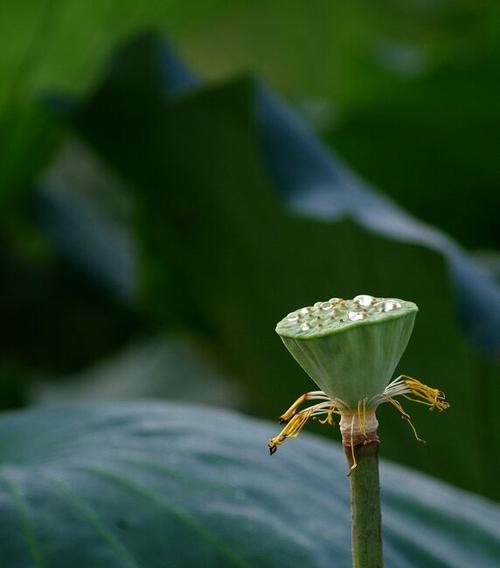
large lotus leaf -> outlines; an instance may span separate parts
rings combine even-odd
[[[499,495],[495,479],[499,445],[491,440],[497,435],[495,399],[500,395],[496,371],[475,354],[458,326],[454,293],[445,257],[419,240],[408,239],[408,233],[420,229],[385,207],[383,199],[361,190],[355,192],[353,202],[368,205],[361,213],[372,220],[365,223],[352,207],[328,222],[292,213],[278,199],[282,186],[274,187],[270,179],[282,179],[287,176],[285,143],[315,151],[310,133],[301,146],[285,135],[286,129],[266,131],[277,134],[272,169],[266,153],[262,154],[262,110],[267,111],[265,124],[280,123],[278,115],[262,104],[262,89],[246,79],[168,99],[154,88],[160,80],[135,82],[134,78],[145,69],[160,69],[164,54],[156,41],[146,41],[132,47],[115,65],[105,84],[74,118],[79,131],[135,191],[141,220],[139,230],[147,275],[143,292],[155,315],[170,324],[174,315],[185,323],[197,322],[197,331],[203,331],[221,361],[245,382],[249,402],[259,414],[276,416],[310,384],[280,343],[274,333],[275,323],[292,309],[329,296],[353,297],[357,292],[413,300],[421,308],[413,336],[399,369],[444,389],[452,404],[452,411],[440,418],[416,408],[413,412],[423,438],[432,434],[433,444],[417,448],[398,417],[385,408],[380,411],[385,455],[486,495]],[[327,152],[322,150],[323,172],[338,171],[338,182],[327,203],[327,209],[347,202],[353,178],[335,162],[329,163]],[[299,168],[301,156],[293,152],[288,157],[289,180],[300,180],[300,187],[290,195],[306,195],[308,175],[313,201],[317,170]],[[499,312],[489,300],[481,274],[473,272],[470,262],[462,271],[474,296],[482,295],[493,320],[486,326],[489,331]],[[392,236],[377,234],[376,225],[382,227],[396,218]],[[481,327],[484,309],[479,314],[469,311],[477,326]],[[173,75],[162,72],[162,81],[170,82]],[[159,278],[164,285],[156,288],[149,283]],[[270,135],[263,146],[271,147]],[[135,50],[144,50],[144,60]]]
[[[0,559],[9,568],[123,567],[252,566],[266,567],[301,566],[350,566],[349,503],[345,456],[340,447],[307,434],[270,459],[265,442],[275,430],[272,424],[228,413],[194,406],[145,402],[62,407],[5,414],[0,419]],[[500,554],[499,540],[500,510],[496,505],[384,461],[381,465],[384,514],[385,555],[387,567],[494,567]]]

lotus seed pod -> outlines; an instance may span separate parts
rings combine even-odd
[[[336,298],[323,302],[317,302],[311,307],[299,309],[291,313],[278,323],[276,330],[292,355],[323,392],[333,400],[337,399],[351,409],[356,409],[359,401],[372,398],[384,391],[390,380],[411,336],[418,307],[412,302],[391,298],[378,298],[367,295],[360,295],[351,300]]]

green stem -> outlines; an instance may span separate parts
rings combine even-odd
[[[352,472],[350,477],[351,495],[352,529],[352,562],[353,568],[383,568],[380,493],[378,462],[378,442],[373,442],[365,445],[355,446],[355,454],[357,466]],[[352,465],[352,453],[350,447],[343,447],[349,462]]]

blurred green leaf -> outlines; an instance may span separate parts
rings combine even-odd
[[[4,355],[0,364],[0,409],[9,409],[23,406],[27,403],[28,397],[28,386],[29,382],[24,369],[20,368],[19,364],[15,361],[11,361]]]
[[[500,230],[497,213],[500,207],[500,171],[498,167],[498,156],[500,152],[500,110],[497,102],[500,97],[499,57],[458,70],[452,67],[438,69],[422,78],[408,81],[376,97],[361,107],[345,113],[325,133],[327,140],[362,175],[380,187],[420,218],[443,229],[468,247],[500,248]]]
[[[138,4],[133,0],[107,0],[98,4],[88,4],[75,0],[60,2],[56,0],[22,0],[15,2],[3,2],[0,6],[0,36],[1,40],[0,59],[0,136],[0,222],[12,213],[5,206],[6,202],[18,204],[32,193],[34,176],[40,173],[57,146],[62,134],[47,107],[41,104],[41,99],[49,90],[62,89],[74,93],[84,92],[94,80],[102,62],[116,43],[138,28],[161,25],[172,31],[179,28],[188,29],[210,13],[210,8],[217,8],[218,1],[198,5],[177,1],[165,3],[149,2]]]
[[[188,39],[196,29],[210,25],[226,11],[234,9],[220,0],[208,0],[202,3],[185,2],[181,0],[166,2],[146,1],[139,4],[134,0],[106,0],[97,4],[83,3],[78,0],[20,0],[16,2],[3,2],[0,6],[0,35],[2,42],[0,53],[0,78],[2,86],[0,93],[0,117],[19,112],[18,121],[22,119],[22,115],[31,113],[40,96],[48,91],[61,90],[74,94],[86,92],[98,76],[103,60],[108,57],[114,47],[139,29],[158,28]]]
[[[136,297],[137,262],[134,239],[130,229],[133,222],[133,207],[126,188],[87,151],[70,138],[58,154],[43,179],[42,186],[36,196],[38,222],[46,237],[62,257],[83,272],[88,278],[99,286],[114,300],[131,307]]]
[[[47,405],[80,403],[90,401],[128,400],[132,399],[159,398],[235,408],[242,408],[242,402],[237,382],[220,374],[199,348],[193,337],[171,336],[161,337],[143,337],[133,342],[117,353],[103,359],[81,372],[69,377],[50,377],[44,381],[37,381],[30,390],[30,398],[33,405]]]
[[[40,105],[34,105],[24,112],[18,111],[9,113],[5,117],[0,116],[0,139],[5,146],[5,150],[0,153],[0,223],[14,227],[12,216],[14,209],[25,205],[31,194],[37,177],[46,165],[49,159],[56,150],[60,137],[59,126],[52,113]]]
[[[0,419],[0,557],[11,568],[31,566],[87,568],[189,566],[253,566],[266,567],[297,566],[350,566],[348,481],[345,476],[347,464],[341,448],[306,434],[270,459],[265,446],[267,438],[275,432],[273,425],[233,414],[199,407],[157,403],[117,403],[92,406],[73,406],[3,415]],[[385,555],[388,567],[494,567],[499,554],[498,533],[500,514],[498,506],[405,469],[381,462],[384,511]]]
[[[140,332],[143,323],[140,316],[107,295],[99,286],[76,266],[53,253],[37,255],[0,239],[0,256],[3,272],[0,281],[0,310],[7,325],[2,326],[0,333],[2,358],[22,369],[26,376],[40,376],[74,372],[119,347],[135,333]]]
[[[475,160],[479,151],[490,153],[494,127],[484,122],[489,113],[497,117],[495,101],[498,96],[496,69],[500,58],[499,7],[493,0],[431,3],[381,1],[375,6],[367,0],[354,0],[348,3],[328,0],[316,0],[313,10],[305,0],[262,2],[208,0],[200,3],[175,0],[166,3],[107,0],[96,5],[72,0],[21,0],[17,2],[4,2],[0,8],[0,35],[3,39],[0,55],[0,124],[14,115],[17,125],[28,123],[39,95],[48,90],[58,89],[80,94],[87,91],[99,73],[100,66],[115,45],[140,29],[151,27],[167,33],[207,76],[218,78],[242,69],[252,69],[293,99],[309,97],[332,104],[352,131],[345,143],[345,154],[352,157],[356,166],[379,182],[388,177],[387,190],[402,193],[401,179],[394,167],[383,171],[364,154],[365,136],[358,132],[362,125],[377,121],[375,101],[387,101],[386,116],[399,97],[415,96],[415,104],[408,102],[407,110],[421,116],[432,131],[439,155],[444,144],[448,157],[443,172],[435,171],[434,160],[436,153],[417,139],[410,164],[403,148],[414,143],[405,125],[417,127],[418,137],[425,135],[423,124],[414,124],[407,115],[400,126],[392,124],[380,153],[391,160],[391,148],[402,152],[402,161],[411,169],[418,162],[416,181],[420,179],[443,193],[443,186],[455,191],[455,184],[465,193],[475,174],[485,185],[484,190],[474,183],[475,190],[487,192],[487,202],[499,185],[490,158]],[[490,223],[483,225],[467,211],[465,196],[455,202],[467,216],[467,221],[453,226],[452,234],[465,236],[464,242],[472,244],[479,241],[492,248]],[[452,67],[451,77],[446,75],[430,90],[426,75],[442,65]],[[449,101],[451,107],[441,116],[425,110],[433,106],[435,97]],[[453,166],[466,153],[467,175],[463,177]],[[350,138],[361,137],[359,154]],[[437,198],[431,216],[440,210],[441,201]],[[407,205],[413,210],[414,196],[408,193]],[[468,111],[476,107],[479,117],[477,121]],[[478,143],[484,127],[488,139]],[[8,169],[0,166],[0,180]],[[398,114],[389,122],[400,121]],[[25,153],[25,166],[31,155]]]

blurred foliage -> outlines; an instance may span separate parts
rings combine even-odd
[[[116,43],[140,27],[153,26],[169,33],[189,58],[210,78],[216,78],[244,67],[258,73],[293,100],[328,104],[327,123],[319,126],[325,135],[359,172],[377,183],[418,216],[445,229],[469,247],[498,248],[500,239],[495,217],[500,189],[496,156],[500,150],[497,132],[500,120],[496,102],[498,96],[500,49],[500,6],[495,0],[430,2],[385,0],[374,5],[367,0],[348,2],[282,0],[249,2],[244,0],[193,2],[142,2],[107,0],[95,5],[72,0],[24,0],[3,3],[0,9],[0,37],[4,37],[0,71],[4,88],[0,94],[0,117],[15,117],[15,131],[7,130],[11,142],[22,135],[34,113],[30,97],[51,88],[80,93],[92,84],[105,57]],[[7,176],[9,170],[1,163],[0,175]],[[37,146],[45,151],[46,143]]]
[[[3,276],[0,282],[0,309],[5,322],[0,333],[2,348],[2,362],[16,369],[25,379],[10,383],[8,390],[2,389],[0,407],[8,408],[28,399],[26,378],[67,373],[81,368],[116,349],[130,337],[144,329],[139,317],[130,310],[111,298],[99,286],[77,267],[50,250],[49,245],[41,247],[36,236],[30,239],[31,246],[27,246],[26,234],[18,239],[0,241],[0,257],[2,264]]]
[[[231,377],[224,376],[193,338],[177,334],[168,336],[144,337],[127,345],[117,353],[103,359],[80,372],[56,381],[49,379],[39,381],[30,391],[32,402],[37,405],[59,405],[76,402],[102,400],[111,401],[144,398],[162,398],[237,408],[244,407],[238,387],[238,382]]]
[[[8,151],[0,152],[0,216],[3,222],[8,224],[11,229],[15,229],[16,225],[10,217],[14,208],[24,206],[29,200],[32,181],[39,173],[56,149],[60,134],[57,123],[53,119],[51,112],[39,104],[35,104],[27,109],[8,109],[0,119],[0,137],[8,147]]]
[[[165,403],[113,403],[6,414],[0,420],[0,553],[3,561],[13,568],[31,565],[86,567],[163,567],[172,563],[176,566],[319,566],[350,567],[348,483],[345,476],[346,462],[341,448],[306,434],[291,448],[283,448],[272,460],[262,448],[275,430],[271,424],[229,413],[188,405]],[[498,537],[500,511],[494,504],[383,461],[381,467],[384,514],[385,559],[389,567],[493,567],[500,551]]]
[[[500,79],[500,57],[479,68],[473,65],[470,69],[441,69],[423,78],[395,88],[383,98],[373,100],[362,108],[347,114],[325,133],[328,140],[364,177],[374,182],[415,214],[448,232],[470,247],[500,248],[500,229],[497,212],[500,208],[500,170],[497,165],[500,152],[500,109],[498,104]]]

